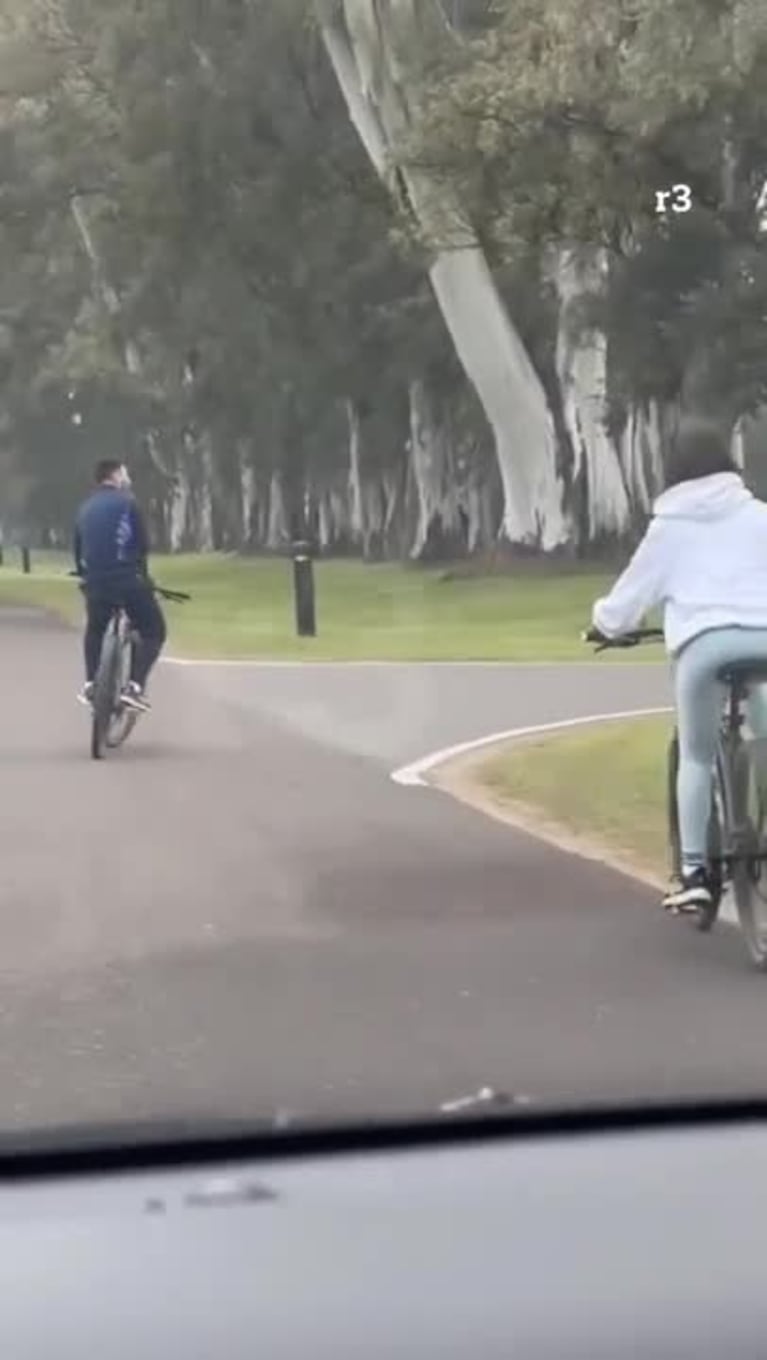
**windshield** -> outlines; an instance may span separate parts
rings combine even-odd
[[[767,9],[744,0],[417,0],[152,0],[0,0],[0,706],[1,1132],[308,1123],[762,1092],[767,836],[767,332]]]

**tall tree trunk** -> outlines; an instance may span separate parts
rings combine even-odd
[[[630,408],[618,441],[618,451],[633,510],[643,515],[648,512],[654,499],[663,488],[663,464],[664,432],[657,404],[653,403],[647,407],[637,406]]]
[[[286,546],[291,540],[291,532],[287,507],[281,479],[278,473],[274,472],[271,479],[269,490],[269,498],[268,519],[266,529],[266,546],[271,551],[278,551]]]
[[[316,0],[325,44],[354,124],[378,174],[410,214],[434,255],[429,279],[462,365],[475,389],[493,432],[505,503],[503,529],[509,541],[550,550],[568,543],[573,529],[563,510],[564,487],[558,474],[555,430],[543,387],[500,296],[476,237],[448,190],[434,183],[422,173],[395,171],[390,159],[410,121],[407,64],[402,55],[422,41],[413,0]]]
[[[353,540],[360,545],[364,545],[365,537],[364,504],[361,463],[361,420],[358,405],[350,398],[346,403],[346,411],[348,426],[349,470],[349,492],[351,529]]]
[[[382,486],[378,478],[371,477],[365,466],[365,421],[358,402],[347,400],[346,409],[348,426],[350,519],[353,540],[361,547],[363,556],[367,560],[379,560],[384,554],[386,507]]]
[[[178,474],[174,482],[170,495],[170,502],[168,514],[168,536],[170,552],[174,553],[182,551],[188,540],[191,517],[192,495],[190,483],[185,471]]]
[[[433,395],[424,379],[411,381],[409,389],[410,405],[410,439],[411,465],[418,505],[418,520],[415,537],[409,554],[414,558],[444,558],[463,555],[466,546],[465,525],[458,502],[459,490],[451,455],[450,432],[439,415]]]
[[[577,313],[582,298],[601,289],[607,267],[605,252],[564,249],[557,252],[554,276],[560,300],[560,313],[556,350],[556,367],[562,394],[563,416],[574,453],[574,481],[582,480],[586,489],[586,535],[589,542],[625,535],[630,523],[630,502],[620,458],[607,430],[607,341],[602,331],[583,333]]]
[[[249,548],[253,546],[253,538],[255,517],[256,487],[256,476],[251,460],[251,451],[246,440],[240,439],[237,444],[237,457],[239,477],[240,537],[239,548]]]
[[[214,485],[215,481],[214,464],[214,455],[210,435],[206,430],[199,439],[199,461],[198,522],[196,551],[211,552],[215,548],[214,522]]]

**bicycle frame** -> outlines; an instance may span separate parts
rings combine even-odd
[[[721,860],[731,867],[734,861],[745,858],[751,861],[767,861],[767,851],[756,851],[749,845],[747,828],[737,822],[737,810],[741,805],[740,790],[738,784],[742,754],[748,748],[741,735],[745,720],[744,705],[748,697],[749,685],[747,681],[738,679],[728,683],[726,703],[723,712],[717,746],[717,773],[725,802],[723,831],[726,833],[728,844],[722,846]]]
[[[126,643],[132,647],[140,644],[140,636],[131,626],[123,604],[114,604],[102,643],[102,653],[96,679],[92,707],[91,756],[97,760],[102,759],[105,747],[115,747],[123,744],[135,725],[139,714],[116,701],[122,688],[119,668],[120,654],[113,665],[109,657],[109,647],[121,654],[126,650]],[[157,595],[172,602],[183,603],[192,598],[186,593],[163,588],[147,578],[145,583]],[[119,737],[110,741],[110,730],[117,715],[122,717],[123,725]],[[80,582],[80,589],[85,590],[84,581],[76,570],[67,574]],[[108,661],[110,668],[108,676],[104,672]]]
[[[755,899],[762,896],[757,889],[767,857],[765,834],[765,799],[767,764],[767,742],[754,734],[754,740],[745,741],[741,733],[747,718],[744,709],[751,687],[764,683],[765,666],[756,661],[751,673],[734,666],[721,668],[726,688],[717,738],[706,852],[712,884],[712,901],[700,907],[694,916],[699,930],[709,931],[718,916],[720,904],[729,881],[733,889],[740,924],[752,961],[762,970],[767,972],[767,931],[760,929]],[[670,742],[667,766],[668,784],[668,831],[674,872],[680,874],[680,843],[676,789],[678,766],[678,735],[675,729]],[[613,642],[592,631],[583,637],[598,644],[598,651],[613,645],[625,647],[660,638],[659,630],[641,630]],[[757,806],[756,819],[752,819],[748,798],[756,778]]]

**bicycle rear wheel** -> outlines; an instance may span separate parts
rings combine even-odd
[[[738,917],[751,961],[761,970],[767,971],[767,864],[757,857],[767,852],[767,739],[763,738],[739,743],[733,759],[732,824],[733,848],[733,888]]]
[[[95,678],[92,705],[91,744],[91,755],[94,760],[102,760],[108,741],[108,737],[115,706],[115,701],[120,675],[120,645],[119,626],[114,619],[110,624],[104,637],[99,667]]]

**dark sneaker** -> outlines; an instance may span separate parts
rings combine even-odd
[[[87,707],[92,707],[94,692],[94,682],[86,682],[77,695],[77,701]]]
[[[132,681],[122,689],[122,701],[125,706],[139,712],[148,712],[151,707],[142,688],[134,681]]]
[[[703,908],[713,905],[713,894],[707,872],[703,867],[683,873],[681,880],[664,896],[663,905],[666,910],[676,913],[693,913]]]

